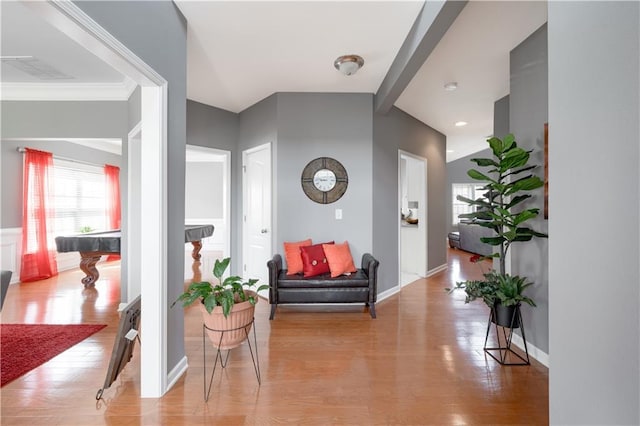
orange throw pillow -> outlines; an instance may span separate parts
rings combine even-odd
[[[287,275],[291,275],[301,273],[303,272],[303,264],[300,249],[300,247],[305,246],[309,246],[313,243],[311,239],[306,239],[306,240],[295,242],[284,242],[285,255],[287,266]]]
[[[354,264],[352,257],[347,240],[343,244],[323,245],[324,252],[328,262],[331,275],[331,277],[336,277],[340,275],[356,272],[357,270]]]

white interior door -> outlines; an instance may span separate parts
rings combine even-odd
[[[257,278],[262,285],[268,283],[268,271],[266,265],[271,256],[272,227],[271,200],[271,144],[266,144],[243,152],[243,268],[242,275],[246,278]]]

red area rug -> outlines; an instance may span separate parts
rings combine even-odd
[[[106,325],[81,324],[71,325],[23,324],[1,324],[0,329],[0,386],[3,386],[51,359],[57,355],[105,327]]]

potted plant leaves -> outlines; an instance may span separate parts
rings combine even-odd
[[[203,316],[203,320],[207,328],[208,336],[217,349],[230,349],[239,345],[246,339],[254,317],[255,305],[258,301],[257,292],[268,289],[268,284],[257,287],[258,279],[250,279],[244,282],[240,276],[229,276],[223,279],[224,274],[230,263],[231,259],[228,257],[222,260],[216,259],[212,273],[218,281],[214,284],[207,282],[192,282],[185,292],[179,296],[172,306],[179,302],[185,307],[197,301]]]
[[[539,207],[526,207],[524,203],[532,197],[531,191],[543,187],[543,181],[532,172],[538,166],[529,164],[530,152],[518,147],[513,134],[509,134],[502,140],[494,136],[487,141],[493,153],[493,158],[474,158],[470,160],[486,170],[484,172],[471,168],[467,173],[472,179],[484,182],[483,196],[474,200],[461,196],[456,198],[474,207],[474,211],[459,216],[479,226],[490,228],[493,232],[493,236],[480,238],[481,241],[496,248],[491,256],[474,256],[476,262],[486,258],[498,258],[498,268],[483,274],[484,280],[470,280],[456,283],[455,287],[446,290],[450,292],[456,289],[464,289],[466,293],[465,303],[481,298],[492,310],[492,319],[497,320],[496,309],[519,307],[522,302],[535,307],[534,301],[522,293],[533,283],[527,282],[526,278],[511,275],[506,272],[505,258],[512,243],[531,241],[534,237],[547,238],[547,234],[536,231],[526,223],[539,215]],[[507,326],[516,326],[512,316],[506,322]]]

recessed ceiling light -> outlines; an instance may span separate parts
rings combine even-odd
[[[464,121],[457,121],[456,123],[455,121],[455,126],[458,127],[462,127],[467,125],[468,123]]]
[[[447,91],[452,91],[456,90],[458,86],[457,82],[449,82],[444,85],[444,89]]]

